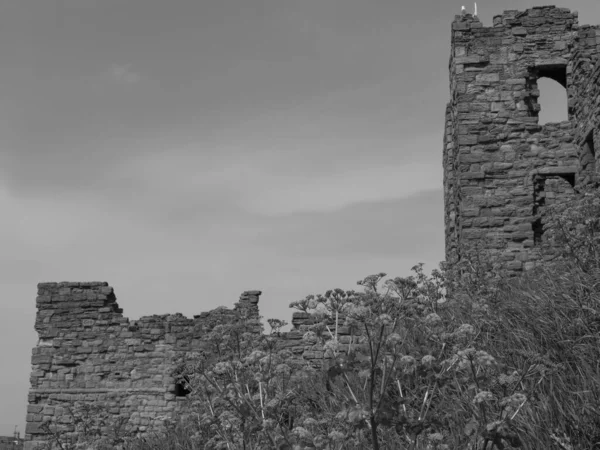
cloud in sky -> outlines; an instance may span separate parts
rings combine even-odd
[[[314,170],[310,170],[312,152],[307,150],[304,164],[310,166],[282,165],[298,157],[291,155],[279,155],[279,161],[275,161],[271,152],[256,152],[232,154],[208,154],[171,150],[125,161],[113,167],[107,175],[106,184],[129,184],[131,190],[141,189],[152,199],[152,203],[190,201],[202,198],[211,199],[214,204],[228,202],[231,206],[259,215],[276,216],[315,211],[335,211],[356,203],[402,198],[436,187],[441,179],[441,163],[424,161],[399,164],[381,164],[377,161],[353,162],[354,154],[340,149],[338,162],[325,170],[319,170],[317,161],[313,161]],[[437,135],[430,139],[425,138],[423,142],[442,140]]]
[[[255,231],[254,243],[261,247],[276,249],[280,256],[289,258],[306,257],[313,258],[339,255],[344,258],[401,257],[411,259],[415,263],[422,259],[428,263],[427,269],[432,269],[441,259],[439,249],[443,248],[443,194],[441,189],[432,189],[388,200],[384,196],[380,199],[353,203],[343,208],[306,212],[298,212],[285,217],[270,218],[270,225]]]
[[[301,212],[316,212],[335,211],[357,203],[395,199],[410,196],[431,188],[439,181],[441,170],[432,170],[432,166],[425,164],[409,164],[401,166],[358,169],[347,171],[342,170],[313,178],[281,176],[274,175],[262,179],[256,193],[252,187],[244,193],[243,204],[251,211],[270,216],[286,215]]]
[[[124,65],[113,65],[110,71],[110,75],[112,79],[116,82],[124,84],[132,84],[136,83],[141,80],[141,76],[130,68],[133,66],[130,64],[126,64]]]

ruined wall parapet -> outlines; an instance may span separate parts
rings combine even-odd
[[[43,422],[66,416],[67,409],[79,401],[104,404],[112,415],[127,417],[134,431],[144,432],[149,427],[160,427],[163,421],[177,410],[181,398],[173,374],[178,358],[190,351],[211,351],[203,338],[217,325],[238,320],[240,309],[244,309],[249,318],[258,318],[258,302],[261,291],[244,291],[233,309],[219,308],[197,315],[190,319],[180,314],[150,315],[134,321],[122,316],[123,311],[117,303],[113,288],[105,282],[38,283],[37,309],[35,328],[39,336],[38,344],[32,351],[32,368],[26,422],[27,448],[32,448],[36,441],[45,439],[46,435],[41,426]],[[73,423],[66,421],[59,425],[67,435],[74,432]]]
[[[102,404],[111,415],[126,418],[131,431],[143,433],[150,429],[160,429],[165,419],[173,416],[185,403],[187,391],[177,385],[174,372],[182,358],[214,352],[212,345],[206,338],[217,325],[234,323],[244,317],[251,319],[259,319],[259,299],[262,292],[257,290],[243,292],[232,309],[221,307],[195,315],[191,319],[179,313],[143,316],[137,320],[127,318],[117,303],[113,288],[105,282],[38,283],[37,310],[35,328],[39,336],[38,344],[32,351],[32,368],[26,420],[26,449],[33,449],[36,443],[44,441],[48,437],[41,424],[48,421],[56,422],[67,438],[77,434],[67,411],[78,402]],[[276,346],[279,350],[288,349],[292,354],[292,363],[320,368],[333,359],[325,354],[322,343],[303,339],[308,327],[314,323],[311,315],[298,312],[293,314],[292,331],[279,333]],[[339,316],[337,325],[341,354],[347,353],[349,344],[357,342],[343,325],[345,317]],[[250,320],[247,324],[258,323],[250,332],[262,333],[262,327],[258,321]],[[330,319],[328,324],[332,330],[336,330],[335,319]]]
[[[322,343],[317,339],[312,340],[303,339],[306,333],[315,322],[314,316],[306,312],[297,311],[293,313],[292,324],[293,327],[291,331],[285,333],[281,333],[277,348],[290,350],[296,362],[309,365],[315,368],[322,368],[333,362],[333,355],[326,352]],[[336,325],[336,317],[329,317],[326,324],[333,336],[337,334],[339,344],[337,349],[338,356],[347,355],[351,345],[358,345],[359,337],[355,331],[354,335],[349,328],[345,326],[345,315],[339,314]]]

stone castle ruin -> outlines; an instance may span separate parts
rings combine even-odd
[[[544,210],[551,203],[568,199],[578,187],[596,180],[596,147],[600,145],[600,92],[598,55],[600,51],[600,26],[579,26],[577,13],[564,8],[549,6],[520,11],[507,11],[495,17],[492,27],[484,27],[477,17],[468,14],[456,17],[452,25],[451,57],[449,62],[451,99],[447,106],[443,156],[446,248],[446,261],[455,262],[468,257],[475,247],[488,251],[496,265],[512,271],[528,270],[552,254],[544,243]],[[540,110],[538,80],[545,76],[564,86],[568,100],[568,121],[540,125],[538,115]]]
[[[195,352],[203,352],[207,347],[205,337],[216,325],[236,321],[239,310],[244,309],[250,318],[258,318],[259,291],[245,291],[233,309],[220,308],[197,315],[190,319],[180,314],[145,316],[134,322],[123,316],[112,287],[105,282],[38,283],[37,310],[35,328],[40,338],[32,353],[32,369],[28,399],[25,449],[34,449],[37,442],[42,442],[48,438],[41,424],[54,420],[67,431],[73,429],[73,423],[66,416],[66,408],[78,402],[91,402],[105,405],[107,411],[116,416],[128,417],[134,432],[161,426],[164,419],[176,412],[187,393],[172,374],[179,358]],[[310,321],[309,313],[295,312],[292,319],[293,330],[279,334],[278,348],[290,350],[295,358],[318,368],[323,364],[324,350],[319,344],[309,345],[302,339],[304,332],[299,329]],[[342,348],[348,344],[351,338],[340,317],[338,332]]]
[[[544,259],[544,208],[553,202],[568,199],[577,187],[596,180],[596,146],[600,145],[600,92],[598,55],[600,51],[600,26],[579,26],[577,14],[564,8],[537,7],[524,11],[507,11],[495,17],[493,27],[484,27],[477,17],[468,14],[456,17],[453,23],[450,65],[450,98],[446,111],[443,158],[445,208],[446,260],[452,262],[467,258],[476,244],[484,245],[498,264],[512,271],[528,270]],[[129,418],[129,424],[141,432],[155,426],[178,409],[186,394],[172,375],[176,360],[187,352],[203,349],[203,338],[215,325],[234,320],[238,309],[244,307],[257,317],[260,291],[245,291],[233,310],[221,308],[189,318],[179,314],[143,317],[134,322],[124,317],[117,303],[113,288],[102,282],[65,282],[38,284],[36,328],[40,339],[32,354],[32,368],[28,401],[25,450],[48,438],[40,425],[54,418],[68,429],[72,425],[64,414],[65,408],[80,400],[104,404],[109,413]],[[537,81],[544,76],[563,85],[568,95],[568,121],[540,126]],[[323,360],[323,349],[303,343],[300,328],[310,319],[306,313],[298,312],[293,315],[293,331],[281,334],[280,345],[308,364],[319,366]],[[350,338],[341,326],[341,344],[348,345]]]

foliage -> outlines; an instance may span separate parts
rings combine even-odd
[[[597,187],[587,186],[580,189],[579,194],[572,200],[551,205],[548,209],[548,243],[550,247],[557,247],[559,251],[559,257],[575,263],[580,270],[587,273],[600,268],[600,197]]]

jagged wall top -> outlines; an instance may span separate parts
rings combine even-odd
[[[106,282],[38,283],[37,310],[35,328],[40,338],[32,353],[32,368],[26,422],[26,450],[34,448],[35,443],[49,439],[42,426],[44,422],[60,419],[76,402],[98,402],[106,405],[110,413],[127,418],[129,425],[139,432],[145,432],[148,427],[160,427],[165,418],[177,411],[186,394],[176,382],[173,373],[181,358],[187,359],[196,355],[214,351],[214,343],[207,339],[214,327],[239,320],[238,310],[243,309],[246,317],[259,318],[258,304],[261,290],[244,291],[233,309],[222,307],[195,315],[192,320],[178,313],[146,316],[134,321],[123,316],[123,311],[117,303],[114,291]],[[299,312],[294,314],[292,331],[279,334],[278,347],[288,349],[299,362],[317,367],[324,363],[324,350],[319,344],[302,342],[303,326],[312,322],[307,314]],[[349,332],[342,327],[343,318],[339,318],[341,352],[346,351],[351,339]],[[77,434],[71,422],[61,425],[70,437]],[[258,324],[250,329],[260,334],[262,327]]]

